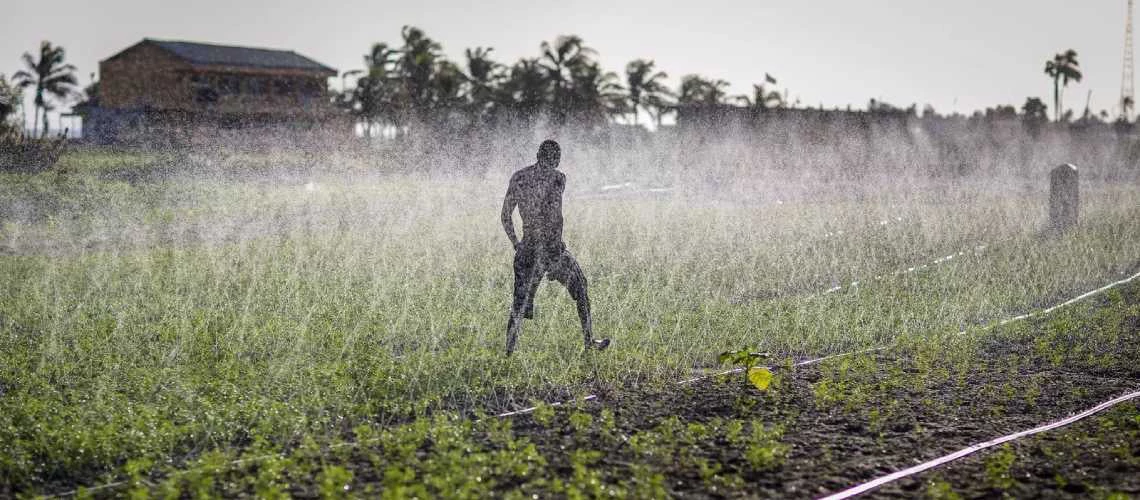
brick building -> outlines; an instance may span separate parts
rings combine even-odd
[[[84,135],[99,142],[126,140],[133,136],[178,135],[195,129],[244,128],[270,127],[324,129],[331,123],[346,122],[329,101],[327,79],[337,74],[336,70],[291,51],[218,45],[189,42],[145,39],[100,62],[97,96],[75,111],[84,117]]]

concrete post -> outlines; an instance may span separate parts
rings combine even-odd
[[[1050,188],[1049,205],[1050,225],[1053,230],[1064,231],[1074,227],[1078,224],[1079,203],[1079,191],[1078,172],[1076,167],[1070,164],[1063,164],[1053,169],[1050,174]]]

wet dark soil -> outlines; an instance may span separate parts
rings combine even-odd
[[[611,481],[629,478],[633,466],[642,464],[661,472],[670,497],[814,497],[834,492],[980,442],[1049,423],[1140,388],[1139,286],[1132,286],[1108,298],[1077,307],[1085,312],[1042,318],[985,333],[974,347],[939,353],[921,348],[903,348],[832,360],[819,365],[777,369],[777,383],[764,393],[751,386],[741,374],[709,379],[655,393],[625,393],[620,388],[601,393],[598,402],[560,410],[541,423],[533,415],[514,417],[514,431],[534,442],[548,460],[552,474],[565,475],[571,472],[570,450],[587,449],[602,452],[596,467]],[[888,485],[871,495],[916,497],[951,492],[967,497],[1012,496],[1086,496],[1094,492],[1140,494],[1140,439],[1122,443],[1120,436],[1140,436],[1140,417],[1126,418],[1128,409],[1136,415],[1137,402],[1123,404],[1125,415],[1109,428],[1104,415],[1015,444],[1011,481],[986,480],[988,449],[956,464]],[[676,436],[674,423],[715,427],[732,420],[780,426],[787,451],[776,466],[758,467],[747,459],[748,442],[732,444],[715,431]],[[658,434],[681,442],[664,448],[665,456],[653,456],[630,445],[631,437]],[[596,425],[585,432],[571,422],[574,413],[589,413],[596,423],[612,411],[612,427]],[[705,462],[719,466],[716,475],[698,469]]]

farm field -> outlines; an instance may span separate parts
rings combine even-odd
[[[1064,234],[1048,233],[1045,177],[1003,185],[971,178],[930,180],[905,189],[825,189],[816,196],[782,196],[777,184],[745,200],[679,184],[663,190],[611,189],[595,176],[578,181],[567,166],[566,241],[589,277],[597,333],[615,340],[605,353],[582,353],[574,304],[559,286],[544,283],[513,358],[503,356],[512,256],[497,217],[507,173],[473,179],[415,174],[155,174],[142,159],[126,154],[74,153],[51,172],[0,177],[0,496],[51,494],[118,496],[133,492],[165,496],[604,496],[820,496],[993,437],[1044,424],[1140,387],[1140,284],[1133,282],[1056,311],[994,327],[1001,320],[1042,309],[1140,272],[1140,185],[1091,179],[1082,184],[1081,227]],[[1029,438],[878,489],[882,495],[1140,495],[1136,400],[1067,428]],[[738,373],[677,385],[678,381],[721,372],[720,352],[763,351],[775,379],[761,392]],[[795,366],[805,360],[880,347],[885,349]]]

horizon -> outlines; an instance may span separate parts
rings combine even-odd
[[[997,6],[979,1],[958,2],[953,12],[944,12],[936,5],[891,5],[883,0],[857,5],[828,1],[828,7],[759,5],[723,0],[694,7],[631,2],[617,6],[593,2],[574,6],[559,4],[543,6],[508,0],[476,10],[439,0],[423,6],[379,6],[350,1],[331,9],[295,1],[285,2],[288,7],[268,10],[254,2],[222,2],[210,0],[193,5],[154,5],[134,0],[121,0],[95,6],[68,0],[61,5],[62,17],[36,10],[18,19],[9,18],[0,34],[4,52],[0,72],[9,77],[21,68],[20,55],[37,51],[41,39],[64,47],[82,88],[91,82],[100,61],[146,38],[291,50],[338,70],[339,74],[362,67],[362,55],[376,42],[397,43],[402,25],[417,26],[440,43],[447,58],[461,63],[465,48],[493,47],[492,58],[503,64],[538,55],[540,43],[564,34],[577,34],[595,51],[603,68],[623,76],[624,64],[638,57],[653,60],[669,74],[668,85],[675,89],[683,75],[694,74],[730,82],[729,94],[746,94],[769,73],[778,80],[777,89],[800,107],[865,109],[871,98],[900,107],[931,105],[939,114],[970,113],[1002,105],[1021,106],[1027,97],[1040,97],[1052,109],[1052,81],[1043,73],[1044,61],[1069,48],[1077,50],[1084,79],[1063,90],[1063,108],[1079,116],[1085,108],[1118,117],[1126,2],[1101,0],[1091,8],[1057,0],[1004,2]],[[25,95],[25,125],[31,124],[32,95]],[[329,89],[340,90],[340,76],[329,80]],[[59,127],[59,111],[51,113],[53,127]],[[511,14],[527,23],[511,23]],[[925,21],[940,15],[938,24]],[[1044,31],[1043,26],[1067,26]]]

